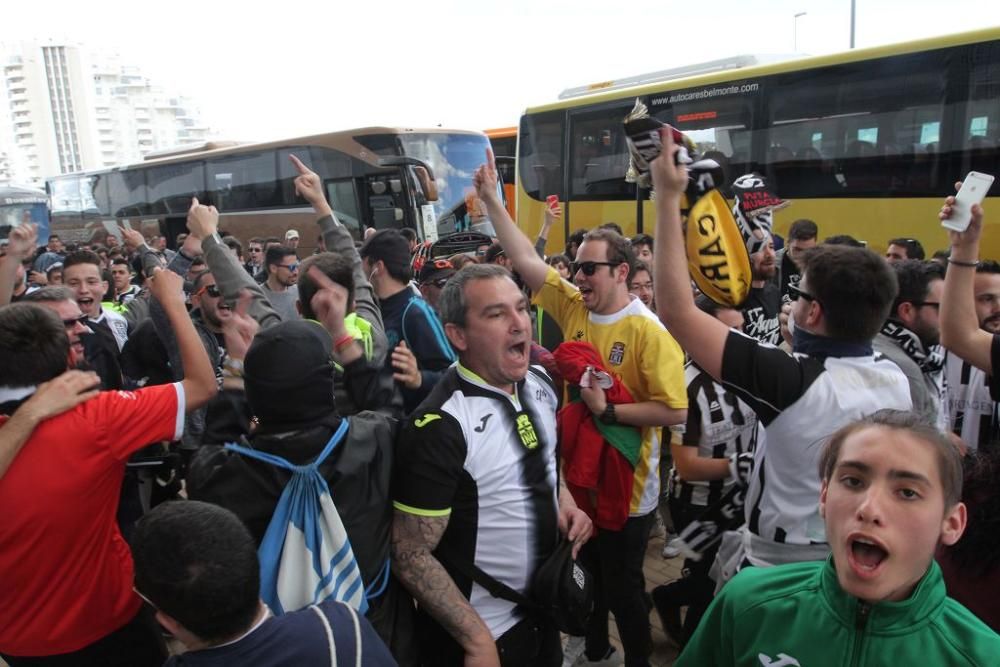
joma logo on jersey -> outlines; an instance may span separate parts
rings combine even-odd
[[[621,365],[623,362],[625,351],[625,344],[622,342],[615,342],[612,347],[609,357],[609,363],[612,365]]]

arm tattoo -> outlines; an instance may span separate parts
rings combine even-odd
[[[471,644],[482,639],[483,633],[489,636],[488,628],[441,564],[431,553],[436,547],[448,524],[448,517],[426,517],[395,510],[391,538],[392,562],[393,571],[422,607],[460,644],[466,648]]]

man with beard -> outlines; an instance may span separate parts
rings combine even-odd
[[[818,227],[814,221],[807,219],[799,219],[792,223],[789,229],[788,238],[786,247],[776,253],[777,269],[774,281],[780,290],[783,304],[788,293],[788,282],[797,283],[801,275],[802,258],[805,251],[818,245]]]
[[[779,318],[781,307],[781,291],[772,281],[777,271],[776,255],[772,239],[767,231],[760,230],[756,233],[768,235],[760,245],[760,250],[750,255],[752,272],[751,287],[749,294],[741,309],[745,321],[743,332],[763,343],[777,346],[781,341]],[[757,239],[752,238],[748,245]]]
[[[944,269],[938,264],[916,260],[906,260],[892,264],[899,284],[899,292],[888,317],[873,342],[874,349],[883,354],[897,364],[907,377],[914,410],[932,424],[938,423],[941,399],[940,383],[943,358],[937,346],[940,338],[939,312],[944,283]]]
[[[1000,264],[992,260],[978,261],[979,247],[984,215],[981,205],[971,207],[971,221],[965,233],[949,232],[951,247],[941,309],[941,342],[949,351],[945,373],[944,406],[947,411],[949,428],[971,449],[986,446],[999,432],[995,397],[1000,395],[1000,389],[995,380],[996,357],[1000,352],[1000,274]],[[942,221],[951,216],[955,198],[948,196],[940,214]]]

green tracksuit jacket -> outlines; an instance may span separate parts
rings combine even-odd
[[[774,667],[934,666],[939,667],[1000,665],[1000,637],[959,603],[947,597],[941,569],[933,562],[911,597],[905,601],[868,604],[849,595],[840,588],[831,559],[765,568],[746,568],[726,585],[704,616],[676,666],[721,667],[733,666]]]

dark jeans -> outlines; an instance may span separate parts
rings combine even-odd
[[[508,630],[495,641],[502,667],[559,667],[564,659],[559,631],[547,621],[527,616]],[[420,650],[420,664],[424,667],[461,667],[464,662],[464,652],[459,644],[426,614],[419,614],[417,627]]]
[[[621,531],[599,530],[596,537],[586,544],[581,551],[581,560],[595,578],[595,610],[588,624],[586,639],[586,655],[589,660],[600,660],[606,655],[610,647],[608,636],[608,611],[614,613],[622,645],[624,649],[626,667],[646,667],[652,650],[648,608],[646,602],[643,563],[650,531],[655,519],[653,511],[645,516],[629,518]]]
[[[149,610],[144,607],[129,623],[101,639],[75,652],[48,656],[33,657],[1,656],[11,667],[161,667],[167,658],[167,650],[159,628]]]
[[[681,579],[657,588],[669,590],[670,605],[677,607],[687,607],[684,623],[685,638],[689,638],[693,633],[712,600],[714,593],[715,583],[709,575],[718,547],[717,546],[703,553],[700,561],[685,559],[683,570],[684,575]],[[669,500],[670,512],[675,519],[678,534],[706,509],[700,506],[685,504],[672,496]],[[654,596],[654,600],[658,598],[662,600],[664,597]]]

